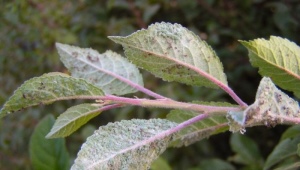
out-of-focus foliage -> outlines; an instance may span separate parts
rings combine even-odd
[[[32,165],[34,169],[53,170],[65,170],[69,169],[70,165],[69,164],[69,157],[64,138],[53,139],[51,140],[45,139],[45,136],[52,127],[55,121],[54,116],[50,114],[48,114],[38,123],[30,139],[30,145],[29,143],[30,149],[30,156]]]
[[[141,28],[145,28],[152,23],[162,21],[181,24],[194,32],[211,45],[220,57],[227,75],[229,84],[243,100],[249,103],[253,102],[256,89],[260,79],[255,68],[250,66],[246,49],[238,43],[238,39],[246,40],[258,38],[267,38],[271,35],[281,36],[300,44],[300,2],[296,0],[275,1],[261,0],[228,1],[208,0],[196,0],[192,1],[182,0],[111,0],[103,1],[89,0],[63,1],[59,0],[45,1],[34,0],[20,1],[13,0],[9,1],[1,0],[0,6],[0,108],[4,102],[22,82],[32,77],[42,75],[43,73],[56,71],[67,72],[61,63],[54,47],[55,42],[72,44],[82,47],[91,47],[102,53],[108,49],[121,52],[121,46],[115,44],[106,37],[110,35],[127,35]],[[34,127],[45,113],[52,113],[56,116],[66,110],[67,106],[70,106],[80,102],[66,102],[46,107],[42,106],[17,113],[4,119],[0,120],[0,169],[32,169],[28,154],[28,141]],[[177,149],[169,149],[163,156],[170,164],[173,169],[185,169],[195,167],[202,164],[201,160],[220,158],[224,160],[233,154],[229,145],[229,133],[224,133],[185,148]],[[148,73],[144,72],[146,87],[174,99],[184,101],[200,100],[211,101],[233,101],[221,91],[163,82]],[[167,111],[158,109],[145,109],[132,107],[103,113],[88,126],[83,127],[82,133],[77,133],[66,139],[71,158],[74,158],[81,144],[86,138],[85,132],[92,127],[98,129],[99,126],[115,120],[137,118],[164,117]],[[284,127],[269,129],[257,127],[246,132],[257,143],[265,160],[279,139]],[[254,132],[260,130],[259,135]]]

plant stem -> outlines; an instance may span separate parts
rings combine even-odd
[[[185,67],[189,68],[194,71],[198,73],[200,75],[210,80],[211,81],[226,92],[227,93],[241,106],[245,108],[249,106],[239,98],[230,87],[226,84],[225,84],[211,75],[194,66],[191,65],[183,62],[181,61],[176,60],[172,59],[176,62],[184,66]]]
[[[178,109],[195,111],[216,112],[217,112],[238,111],[242,109],[238,107],[228,107],[212,106],[202,105],[189,103],[179,102],[167,99],[159,99],[155,100],[143,99],[135,99],[110,95],[106,95],[108,96],[102,96],[98,97],[98,99],[103,100],[111,100],[112,102],[125,104],[134,105],[145,107],[154,107],[165,108]]]
[[[281,118],[283,118],[285,123],[299,124],[300,122],[300,118],[294,118],[285,116],[281,116]]]
[[[100,111],[104,111],[109,110],[115,108],[122,107],[122,104],[111,104],[113,105],[102,106],[104,107],[100,108]]]

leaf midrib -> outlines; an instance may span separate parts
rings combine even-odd
[[[267,58],[261,57],[263,55],[260,55],[256,52],[250,48],[247,48],[253,53],[257,56],[258,56],[258,58],[262,59],[262,60],[276,68],[277,68],[283,71],[284,72],[288,73],[288,75],[290,75],[300,80],[300,75],[298,75],[295,73],[285,69],[285,68],[279,65],[275,65],[278,63],[274,63],[269,60],[265,59]]]
[[[84,112],[82,115],[81,112],[75,111],[72,112],[74,113],[78,113],[81,115],[76,117],[75,117],[71,119],[68,119],[67,122],[68,122],[66,126],[66,123],[65,126],[58,128],[54,131],[52,132],[50,136],[53,136],[54,135],[64,128],[67,128],[65,127],[70,126],[70,122],[74,122],[74,124],[77,120],[78,122],[80,117],[81,120],[81,118],[89,116],[91,114],[95,113],[100,112],[102,108],[96,108],[98,109],[94,109],[90,111]]]
[[[116,152],[110,156],[103,159],[97,161],[89,166],[88,165],[88,169],[91,169],[101,163],[111,159],[116,156],[127,152],[133,150],[134,150],[142,146],[144,146],[150,143],[165,137],[172,134],[169,134],[169,129],[168,129],[161,132],[157,132],[159,133],[155,134],[149,138],[145,139],[141,141],[139,141],[135,144],[129,147],[127,147]]]
[[[144,52],[148,54],[150,53],[151,54],[160,58],[167,59],[168,59],[178,64],[188,68],[198,73],[203,77],[209,80],[214,83],[218,86],[223,89],[224,86],[228,86],[227,85],[211,75],[200,69],[190,64],[187,64],[181,61],[171,57],[167,57],[163,55],[155,53],[151,51],[145,50],[135,46],[122,43],[125,46],[130,46],[128,47],[133,48]]]

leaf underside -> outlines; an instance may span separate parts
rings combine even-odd
[[[274,126],[280,123],[281,124],[285,123],[290,124],[292,119],[296,118],[300,118],[300,110],[298,102],[294,100],[284,93],[278,89],[273,83],[270,78],[264,77],[261,81],[257,91],[256,98],[255,102],[246,109],[243,113],[237,112],[229,112],[229,116],[233,119],[237,119],[241,120],[234,125],[237,125],[230,130],[236,131],[243,127],[259,125]]]
[[[162,23],[151,24],[147,29],[140,30],[126,37],[110,36],[109,38],[115,42],[121,44],[124,48],[126,56],[130,61],[139,67],[142,68],[167,81],[175,81],[191,85],[204,86],[212,88],[219,88],[216,84],[211,81],[211,79],[215,79],[222,84],[227,85],[226,77],[224,73],[222,64],[216,54],[208,44],[197,36],[192,32],[178,24]]]
[[[98,88],[82,79],[79,79],[71,77],[66,74],[55,72],[51,73],[45,74],[41,76],[33,78],[25,82],[18,88],[10,98],[4,105],[0,112],[0,118],[6,116],[6,115],[23,109],[29,107],[42,104],[49,104],[61,100],[65,100],[81,98],[87,98],[91,96],[103,96],[104,94],[101,89]]]
[[[271,35],[270,40],[261,39],[257,39],[248,42],[244,41],[239,41],[248,49],[249,53],[250,61],[252,65],[259,68],[259,73],[264,76],[271,77],[274,82],[279,86],[284,89],[294,92],[295,95],[300,98],[300,48],[294,43],[286,39],[280,37],[272,36]]]
[[[220,133],[224,131],[228,130],[227,120],[226,117],[219,115],[215,115],[217,116],[212,116],[191,125],[183,129],[177,133],[174,139],[174,142],[172,142],[171,146],[178,147],[184,146],[188,146],[194,143],[210,136],[214,134]],[[199,113],[191,111],[176,110],[172,110],[167,116],[167,119],[174,122],[179,123],[183,122],[196,116],[200,114]]]
[[[157,140],[151,141],[150,138],[176,126],[178,124],[162,119],[158,119],[142,120],[134,119],[132,120],[124,120],[120,122],[112,123],[101,127],[97,130],[87,140],[82,146],[79,152],[74,164],[71,169],[75,170],[76,169],[149,169],[152,161],[153,161],[165,150],[173,136],[173,134]]]
[[[222,115],[224,114],[213,113],[215,114],[205,119],[191,125],[179,131],[174,138],[174,142],[172,142],[171,146],[177,147],[186,146],[190,145],[205,138],[207,138],[212,135],[223,132],[227,130],[228,130],[228,121],[225,116]],[[173,110],[167,115],[167,119],[169,120],[177,123],[181,123],[190,119],[202,113],[198,113],[193,111],[177,110]],[[231,106],[236,106],[229,103],[221,102],[203,102],[195,101],[192,103],[214,106],[224,106],[222,107]]]
[[[143,86],[142,76],[136,66],[130,63],[127,59],[116,53],[109,50],[102,54],[100,54],[96,51],[92,49],[86,48],[81,48],[64,44],[56,43],[57,50],[61,58],[61,60],[71,73],[73,77],[82,78],[102,89],[106,94],[111,94],[122,95],[138,91],[123,80],[130,82]]]
[[[85,124],[91,119],[95,117],[101,113],[99,110],[99,106],[95,106],[92,104],[85,103],[87,104],[82,104],[75,106],[71,107],[68,109],[58,117],[50,132],[47,134],[46,138],[51,138],[64,137],[68,136]]]

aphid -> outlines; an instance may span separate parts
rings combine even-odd
[[[76,52],[72,52],[72,57],[73,55],[76,59],[78,57],[78,53]]]
[[[43,82],[40,82],[40,86],[37,88],[40,90],[45,89],[45,86]]]
[[[275,93],[275,98],[278,103],[282,102],[282,98],[281,94]]]

